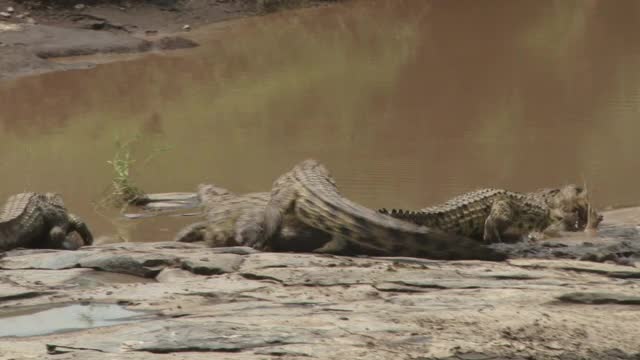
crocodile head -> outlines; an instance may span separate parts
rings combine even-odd
[[[542,196],[549,208],[552,221],[557,224],[566,231],[580,231],[585,229],[589,223],[590,215],[592,219],[592,226],[597,226],[598,223],[602,221],[602,215],[597,214],[590,206],[588,195],[586,190],[575,185],[567,185],[558,189],[546,190],[543,191]]]
[[[236,195],[230,191],[224,188],[217,186],[213,184],[200,184],[197,188],[197,192],[199,200],[203,203],[213,203],[218,200],[224,197],[232,197]]]

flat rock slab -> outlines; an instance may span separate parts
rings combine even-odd
[[[276,327],[267,332],[262,332],[239,325],[234,325],[232,330],[228,324],[214,323],[207,324],[197,323],[195,324],[178,324],[163,328],[155,333],[148,333],[149,340],[141,344],[132,346],[132,350],[156,353],[199,352],[235,352],[278,345],[308,342],[314,342],[312,337],[304,337],[297,333],[279,331]]]
[[[197,260],[183,260],[181,264],[182,268],[199,275],[216,275],[234,272],[239,268],[243,261],[243,256],[232,254],[217,254],[203,257]]]
[[[565,294],[558,297],[558,300],[565,302],[589,304],[611,304],[634,305],[640,305],[640,296],[615,293],[585,292],[575,292],[573,293]]]
[[[91,269],[73,268],[75,269],[25,271],[24,269],[14,270],[4,270],[0,271],[0,282],[7,284],[13,284],[23,286],[33,290],[42,291],[55,291],[66,288],[72,288],[79,285],[83,282],[86,284],[85,280],[89,281],[93,274],[98,273]],[[105,275],[118,275],[110,273],[102,273]]]
[[[200,278],[199,276],[190,271],[183,270],[179,269],[169,268],[164,268],[156,277],[156,281],[165,283],[180,282],[184,282],[190,280],[196,280]]]
[[[542,268],[557,269],[600,274],[607,276],[619,278],[640,278],[640,269],[635,267],[585,261],[557,260],[541,260],[519,259],[515,259],[507,261],[511,264],[516,266],[534,268]]]
[[[251,261],[245,262],[239,271],[246,272],[274,268],[310,268],[315,267],[326,268],[347,267],[358,263],[359,259],[355,258],[334,256],[323,256],[308,254],[289,254],[284,257],[279,253],[261,253],[257,252],[251,256]],[[369,264],[379,263],[380,262],[362,260],[361,263],[366,262]]]
[[[0,269],[43,269],[56,270],[72,268],[78,266],[81,259],[93,254],[92,252],[80,251],[49,251],[45,253],[38,253],[30,255],[18,256],[9,256],[3,259],[0,259]]]
[[[52,292],[44,291],[38,291],[25,287],[8,284],[4,283],[0,283],[0,304],[5,302],[24,299],[28,299],[49,294]]]
[[[85,247],[78,251],[24,250],[8,252],[0,264],[0,315],[28,314],[37,309],[68,304],[118,303],[132,310],[150,311],[143,321],[29,338],[0,338],[1,357],[16,358],[97,359],[207,359],[216,356],[232,359],[296,358],[449,359],[561,359],[631,359],[637,352],[640,317],[638,310],[640,283],[634,267],[572,260],[515,259],[505,262],[463,261],[435,261],[407,258],[360,258],[306,254],[265,253],[242,247],[211,249],[199,244],[166,242],[160,243],[124,243]],[[45,344],[51,344],[54,354],[47,355]]]
[[[79,264],[83,267],[98,269],[104,271],[121,273],[144,277],[154,277],[163,269],[167,266],[177,261],[177,258],[170,256],[165,256],[153,254],[147,254],[140,256],[131,256],[124,254],[117,253],[115,254],[97,254],[82,259]]]
[[[61,349],[68,348],[83,348],[108,353],[121,353],[122,350],[161,354],[192,352],[208,353],[212,352],[229,353],[275,346],[299,343],[310,343],[317,342],[310,331],[299,330],[294,332],[292,328],[279,328],[275,325],[268,333],[247,325],[236,324],[225,321],[205,321],[201,319],[178,319],[165,321],[150,321],[143,324],[132,324],[126,327],[120,326],[120,331],[107,338],[91,338],[84,336],[80,338],[61,338],[48,343]],[[147,358],[153,358],[149,353]]]

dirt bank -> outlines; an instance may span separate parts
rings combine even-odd
[[[132,53],[156,50],[169,50],[198,46],[188,36],[191,30],[204,25],[236,18],[262,14],[273,8],[255,0],[240,1],[206,0],[174,1],[74,1],[24,1],[0,0],[0,79],[49,71],[89,67],[95,64],[90,62],[69,64],[55,63],[45,60],[49,58],[104,53]],[[313,6],[324,2],[303,1],[298,6]]]

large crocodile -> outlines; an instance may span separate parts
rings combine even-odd
[[[29,192],[10,196],[4,206],[0,211],[0,250],[8,250],[20,247],[25,248],[33,248],[76,249],[82,245],[90,245],[93,241],[93,237],[87,226],[76,216],[67,212],[62,199],[60,195],[53,193],[37,193]],[[82,239],[83,244],[79,244],[72,235],[75,231]]]
[[[300,164],[275,182],[272,194],[266,192],[237,195],[215,185],[200,185],[198,195],[206,210],[206,220],[189,226],[178,233],[176,241],[207,240],[213,246],[246,245],[265,250],[288,251],[313,251],[345,254],[349,253],[397,255],[410,254],[414,256],[462,258],[466,256],[477,258],[485,249],[478,250],[478,244],[469,243],[466,238],[482,238],[488,217],[494,225],[492,236],[500,237],[509,233],[504,224],[513,223],[520,233],[546,228],[574,230],[584,227],[588,203],[585,192],[574,186],[539,191],[534,193],[522,194],[496,189],[489,189],[468,193],[454,198],[442,205],[415,212],[396,210],[380,212],[403,220],[424,225],[432,230],[418,229],[391,220],[343,198],[338,192],[326,168],[311,159]],[[455,235],[463,236],[456,241],[469,251],[465,256],[455,252],[457,248],[451,244]],[[429,248],[439,246],[450,251],[450,255],[434,254]],[[270,227],[265,228],[265,208],[269,205]],[[434,238],[429,241],[414,238]],[[271,195],[276,199],[269,204]],[[416,242],[422,248],[416,249]]]
[[[438,259],[474,259],[501,260],[504,256],[467,237],[413,224],[384,215],[348,200],[339,193],[334,181],[325,167],[315,160],[305,160],[277,179],[274,184],[265,212],[265,233],[263,238],[267,245],[279,236],[282,229],[290,225],[292,221],[296,224],[302,223],[309,227],[330,235],[330,241],[314,252],[348,255],[408,256]]]
[[[597,223],[603,219],[590,208],[586,191],[574,185],[569,185],[556,189],[546,189],[530,193],[520,193],[499,189],[483,189],[463,194],[440,205],[424,208],[417,211],[379,209],[379,212],[394,218],[460,235],[483,240],[488,243],[499,242],[506,238],[517,239],[535,232],[544,233],[556,233],[562,231],[576,231],[584,229],[590,216],[597,217]]]
[[[349,255],[359,254],[397,256],[412,256],[451,259],[482,259],[498,260],[504,257],[472,240],[392,219],[345,199],[338,193],[333,180],[324,166],[311,159],[298,165],[290,172],[276,180],[272,193],[265,192],[237,195],[223,188],[213,185],[199,185],[198,196],[205,210],[205,220],[188,226],[178,232],[174,240],[186,242],[204,240],[211,246],[251,246],[260,250],[315,252]],[[273,202],[272,198],[281,201],[285,191],[293,207],[287,208],[283,202]],[[264,216],[269,213],[269,226]]]
[[[205,209],[206,220],[187,226],[176,235],[176,241],[192,241],[205,240],[210,246],[232,246],[236,245],[251,246],[260,250],[318,252],[346,255],[366,254],[371,255],[415,256],[452,259],[477,258],[497,260],[503,257],[472,240],[413,225],[387,217],[345,199],[338,193],[333,180],[324,166],[312,160],[306,160],[275,181],[272,194],[266,192],[237,195],[215,185],[199,185],[198,196]],[[307,205],[297,207],[304,215],[296,211],[281,211],[271,199],[280,199],[284,192],[297,197],[291,201]],[[265,222],[265,214],[270,214],[269,225]]]

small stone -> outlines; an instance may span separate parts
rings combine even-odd
[[[7,12],[0,12],[0,16],[7,18],[11,17],[11,14]]]
[[[36,24],[36,23],[35,19],[32,18],[28,18],[27,21],[28,24]]]
[[[206,262],[195,260],[187,260],[182,262],[182,269],[189,271],[194,274],[201,275],[218,275],[226,273],[236,272],[242,262],[241,256],[232,254],[219,254],[211,261]]]
[[[6,8],[6,12],[11,13],[12,13],[16,10],[12,7],[10,6]]]
[[[565,347],[561,344],[560,343],[555,341],[552,341],[544,345],[548,348],[554,350],[563,350]]]
[[[86,8],[86,5],[85,5],[81,3],[74,5],[74,9],[78,10],[82,10]]]
[[[181,28],[185,31],[189,31],[191,30],[191,26],[187,24],[188,25],[185,25]]]

